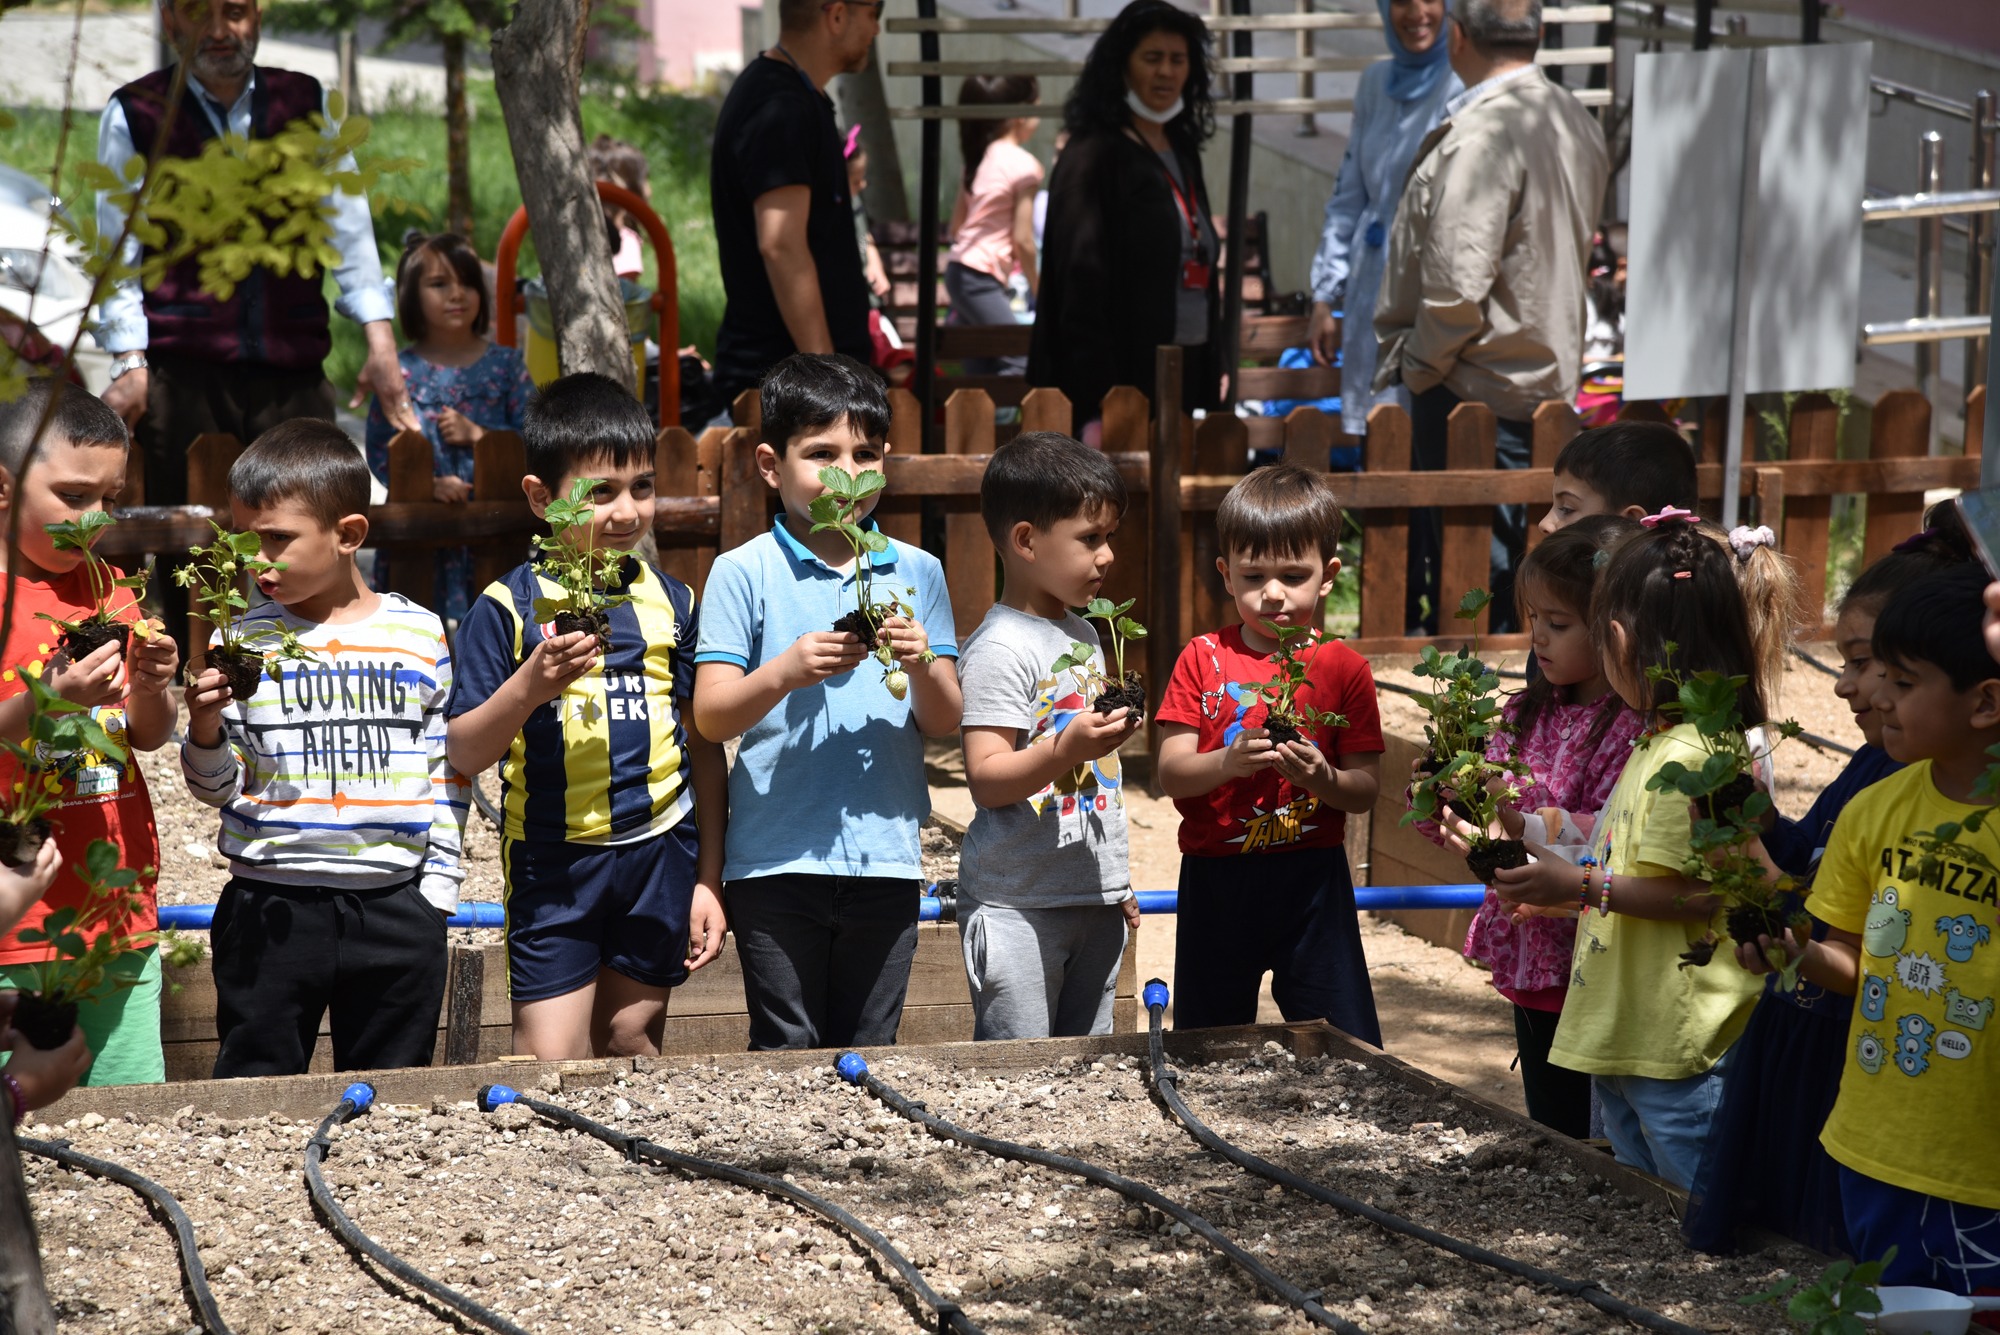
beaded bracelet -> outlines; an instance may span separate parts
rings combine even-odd
[[[0,1086],[4,1086],[8,1094],[12,1108],[11,1117],[12,1125],[19,1126],[28,1111],[25,1095],[20,1085],[13,1075],[0,1070]]]
[[[1607,867],[1598,906],[1599,916],[1608,916],[1611,910],[1612,887],[1613,877]]]
[[[1587,856],[1578,861],[1582,871],[1582,880],[1579,890],[1578,914],[1581,916],[1588,913],[1591,888],[1591,878],[1593,869],[1598,865],[1594,858]]]

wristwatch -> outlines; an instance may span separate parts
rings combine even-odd
[[[142,351],[130,351],[114,357],[110,364],[109,379],[115,382],[131,370],[147,368],[148,364],[146,353]]]

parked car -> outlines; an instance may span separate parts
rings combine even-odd
[[[82,265],[82,253],[64,231],[52,231],[51,219],[68,215],[63,203],[51,195],[45,181],[0,162],[0,310],[13,318],[6,323],[16,332],[10,343],[24,337],[19,331],[22,325],[58,350],[76,347],[75,364],[87,387],[100,394],[108,382],[109,356],[101,350],[91,331],[97,313],[90,300],[92,284]]]

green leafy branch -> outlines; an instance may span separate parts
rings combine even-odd
[[[138,590],[146,586],[148,578],[144,571],[122,577],[114,575],[112,567],[95,553],[95,542],[117,521],[107,510],[92,510],[83,513],[75,520],[46,525],[54,550],[80,553],[95,610],[88,620],[109,624],[115,620],[116,612],[109,604],[117,589]],[[77,624],[43,613],[41,617],[67,629]],[[135,598],[128,601],[128,605],[137,606]]]
[[[539,622],[552,621],[557,613],[565,611],[585,617],[630,600],[628,595],[610,595],[602,590],[617,581],[626,555],[620,550],[595,546],[593,496],[602,479],[575,478],[567,495],[550,502],[543,513],[550,532],[533,540],[540,553],[539,568],[563,590],[562,599],[534,599],[534,614]]]
[[[1807,1335],[1865,1335],[1874,1329],[1869,1318],[1882,1311],[1882,1302],[1876,1288],[1886,1267],[1893,1262],[1898,1250],[1893,1245],[1880,1260],[1858,1263],[1842,1259],[1827,1266],[1817,1281],[1803,1285],[1799,1276],[1788,1276],[1765,1291],[1736,1299],[1741,1305],[1783,1305],[1787,1316],[1802,1326]]]
[[[1505,729],[1499,673],[1479,658],[1476,632],[1464,648],[1449,653],[1427,645],[1411,672],[1429,683],[1427,692],[1417,699],[1427,716],[1425,734],[1434,768],[1414,783],[1403,825],[1419,820],[1437,821],[1454,801],[1464,809],[1466,821],[1476,829],[1475,847],[1491,842],[1490,830],[1502,807],[1519,800],[1521,765],[1495,761],[1486,758],[1489,740]],[[1453,618],[1473,624],[1493,599],[1488,591],[1474,588],[1465,594]]]
[[[1083,618],[1101,621],[1105,626],[1112,643],[1115,662],[1115,682],[1122,685],[1126,681],[1125,649],[1128,641],[1143,639],[1148,635],[1146,628],[1128,615],[1135,604],[1134,598],[1115,605],[1109,600],[1101,597],[1090,600],[1082,612]]]
[[[1258,694],[1267,704],[1267,717],[1279,717],[1310,727],[1346,727],[1347,719],[1337,712],[1318,710],[1300,701],[1297,697],[1309,683],[1309,665],[1300,651],[1313,644],[1313,632],[1307,627],[1285,626],[1266,620],[1261,625],[1277,640],[1278,648],[1273,659],[1275,675],[1268,681],[1245,684],[1245,688]]]
[[[91,999],[104,987],[110,967],[120,956],[152,944],[154,933],[129,933],[109,928],[109,924],[134,916],[144,907],[140,872],[121,866],[118,846],[102,839],[90,842],[77,873],[89,890],[81,906],[66,906],[49,913],[37,927],[19,930],[18,939],[25,945],[46,945],[51,957],[33,964],[37,982],[36,990],[46,1002],[83,1002]],[[131,987],[138,978],[114,980],[114,986]],[[98,933],[93,941],[86,936],[93,931]]]
[[[269,561],[262,556],[262,538],[254,532],[230,532],[212,520],[213,541],[189,548],[190,561],[174,569],[175,582],[190,591],[191,598],[218,635],[218,649],[232,655],[256,652],[268,660],[309,661],[317,655],[303,643],[297,631],[275,625],[246,634],[241,625],[250,604],[242,584],[246,578],[287,569],[287,563]]]
[[[21,830],[61,806],[62,767],[73,762],[76,753],[94,751],[111,763],[123,766],[128,756],[127,748],[102,728],[88,707],[63,699],[32,673],[21,673],[31,698],[24,742],[0,737],[0,749],[13,756],[20,768],[11,792],[0,796],[5,820]]]
[[[886,487],[886,478],[879,470],[864,470],[856,475],[832,466],[819,469],[818,478],[825,490],[809,504],[808,513],[813,522],[810,533],[836,532],[854,552],[857,613],[870,632],[862,638],[883,668],[885,685],[895,699],[904,699],[908,690],[907,674],[896,664],[891,646],[878,637],[883,624],[897,614],[915,620],[915,610],[909,603],[891,593],[878,602],[873,585],[873,557],[890,549],[888,536],[864,525],[863,506]],[[919,661],[926,665],[935,661],[936,654],[927,649]],[[905,588],[905,596],[914,598],[915,588]]]

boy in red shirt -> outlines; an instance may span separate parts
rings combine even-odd
[[[1341,513],[1324,480],[1304,469],[1285,465],[1257,469],[1232,489],[1217,512],[1218,566],[1242,622],[1195,638],[1180,655],[1159,710],[1159,781],[1182,815],[1174,995],[1176,1029],[1254,1023],[1262,975],[1272,971],[1274,997],[1287,1021],[1320,1018],[1371,1044],[1381,1043],[1344,846],[1345,813],[1368,812],[1376,801],[1383,744],[1372,674],[1364,658],[1321,632],[1321,607],[1337,574]],[[1317,712],[1344,716],[1346,724],[1301,725],[1299,739],[1275,744],[1264,725],[1268,705],[1254,685],[1276,679],[1279,639],[1271,627],[1308,629],[1311,641],[1297,653],[1308,675],[1295,700]]]
[[[82,389],[51,380],[36,380],[21,397],[0,404],[0,524],[17,530],[3,557],[14,610],[0,653],[0,735],[20,742],[26,737],[30,700],[22,674],[37,676],[59,696],[90,708],[98,725],[134,752],[157,749],[170,738],[178,710],[168,690],[178,668],[178,652],[170,636],[134,634],[127,654],[113,640],[76,661],[58,647],[62,631],[37,614],[77,621],[96,609],[80,553],[56,550],[46,527],[104,508],[124,485],[129,436],[119,416]],[[143,933],[157,926],[154,892],[159,846],[151,804],[135,754],[121,764],[85,751],[62,766],[60,807],[49,815],[66,868],[14,929],[0,936],[0,988],[34,987],[33,963],[49,958],[45,945],[22,945],[17,934],[60,908],[82,905],[89,893],[78,875],[89,843],[104,838],[119,847],[122,865],[141,871],[141,911],[98,930]],[[94,1059],[85,1084],[161,1083],[165,1075],[159,1023],[161,972],[157,946],[121,956],[99,998],[83,1007],[78,1021]],[[117,620],[136,625],[142,616],[129,590],[111,594]],[[0,753],[0,791],[19,780],[18,763]]]

